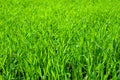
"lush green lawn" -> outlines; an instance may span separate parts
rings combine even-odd
[[[0,80],[58,80],[105,80],[109,79],[116,80],[120,80],[120,0],[0,0]]]

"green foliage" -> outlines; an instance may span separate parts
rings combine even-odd
[[[0,80],[108,80],[106,79],[119,80],[120,78],[120,0],[18,0],[0,0]]]

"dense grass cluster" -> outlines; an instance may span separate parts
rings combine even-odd
[[[120,80],[120,0],[0,0],[0,80],[105,80],[109,79],[116,80]]]

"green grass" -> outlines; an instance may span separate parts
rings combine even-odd
[[[120,0],[0,0],[0,80],[105,80],[109,79],[116,80],[120,80]]]

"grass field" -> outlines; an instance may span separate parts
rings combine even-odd
[[[112,80],[120,80],[120,0],[0,0],[0,80],[107,80],[111,79]]]

